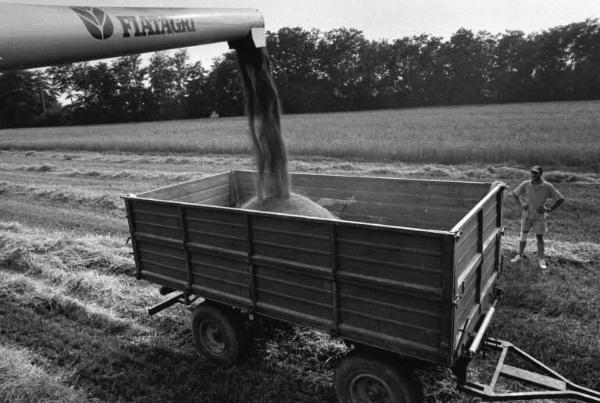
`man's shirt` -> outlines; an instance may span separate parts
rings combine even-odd
[[[523,211],[523,215],[531,219],[545,219],[546,215],[545,213],[541,213],[537,210],[544,206],[545,202],[549,200],[553,201],[563,197],[552,184],[547,182],[542,179],[540,183],[534,184],[530,179],[523,182],[514,189],[513,193],[519,197],[521,204],[527,204],[529,208],[525,211]]]

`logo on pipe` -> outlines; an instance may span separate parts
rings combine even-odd
[[[116,16],[121,24],[124,38],[152,35],[157,35],[176,34],[188,32],[196,32],[194,20],[190,18],[177,18],[166,16],[135,16]],[[98,8],[92,7],[70,7],[74,12],[78,14],[88,31],[93,37],[100,40],[107,39],[113,34],[114,29],[112,21],[106,12]]]
[[[88,31],[93,37],[99,40],[108,39],[113,33],[114,28],[110,17],[101,9],[93,7],[70,7],[74,12],[78,14]]]
[[[177,18],[166,16],[118,16],[116,17],[121,23],[123,31],[123,38],[132,37],[132,33],[135,37],[144,36],[155,35],[176,34],[188,32],[196,32],[194,20],[190,18]]]

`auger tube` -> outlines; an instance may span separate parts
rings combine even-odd
[[[257,47],[265,47],[263,16],[256,9],[238,8],[148,8],[94,7],[82,7],[4,4],[0,3],[0,70],[32,68],[71,62],[115,57],[135,53],[140,53],[220,42],[231,42],[249,36]]]

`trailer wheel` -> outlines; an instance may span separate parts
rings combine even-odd
[[[339,402],[350,403],[416,403],[420,401],[413,381],[395,366],[386,360],[363,353],[350,352],[338,365],[335,372],[334,386]]]
[[[192,333],[196,349],[210,360],[225,366],[229,366],[235,363],[239,357],[245,340],[244,333],[236,317],[225,310],[208,304],[201,304],[194,311],[192,323]]]

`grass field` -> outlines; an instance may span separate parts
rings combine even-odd
[[[150,318],[145,308],[161,300],[155,286],[133,278],[134,266],[126,240],[129,235],[121,196],[232,169],[251,169],[253,161],[247,151],[244,118],[100,126],[0,131],[0,401],[112,402],[119,401],[162,402],[333,402],[332,369],[345,348],[339,341],[303,328],[259,326],[254,331],[255,346],[240,364],[226,370],[210,363],[196,353],[192,346],[189,311],[177,306]],[[591,388],[600,389],[600,226],[600,195],[598,102],[420,109],[370,113],[287,116],[283,123],[292,152],[290,171],[342,174],[487,181],[502,180],[513,186],[528,178],[527,167],[534,162],[549,161],[547,176],[568,199],[551,217],[548,250],[551,270],[544,274],[533,266],[507,267],[501,282],[506,292],[493,323],[492,335],[510,340],[571,379]],[[478,401],[456,392],[450,372],[440,367],[420,373],[427,386],[425,395],[428,402]],[[505,205],[504,256],[513,257],[518,238],[517,209],[508,199]],[[547,139],[545,148],[532,139]],[[394,154],[393,150],[412,150],[406,154]],[[450,157],[441,155],[448,144]],[[526,252],[532,257],[533,241]],[[409,139],[417,133],[421,142]]]
[[[513,104],[481,106],[421,108],[387,111],[284,116],[282,125],[289,154],[296,156],[315,155],[342,158],[363,158],[374,160],[451,164],[475,162],[530,164],[533,155],[540,164],[556,166],[583,166],[598,171],[600,167],[600,100],[590,102]],[[96,126],[6,130],[0,133],[0,149],[41,150],[78,150],[95,152],[174,153],[208,154],[213,153],[238,154],[249,152],[249,142],[244,134],[247,126],[244,118],[213,119]]]

